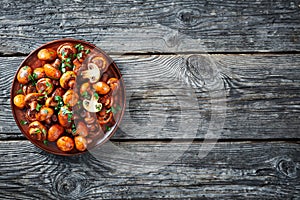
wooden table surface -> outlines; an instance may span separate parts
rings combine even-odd
[[[242,199],[300,199],[300,27],[300,0],[209,0],[123,1],[109,1],[57,0],[41,1],[1,0],[0,5],[0,89],[0,199],[132,199],[153,198]],[[109,143],[110,147],[75,157],[64,157],[52,155],[42,151],[26,140],[16,125],[11,112],[10,101],[10,90],[13,77],[21,61],[33,50],[42,44],[60,38],[83,39],[96,45],[111,55],[121,70],[127,90],[127,108],[121,127]]]

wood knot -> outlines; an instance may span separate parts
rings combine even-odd
[[[290,178],[297,178],[298,176],[300,166],[294,162],[291,158],[285,157],[284,158],[280,158],[277,162],[276,167],[277,171],[278,171],[282,174]]]
[[[189,56],[186,60],[186,75],[190,80],[188,81],[193,83],[198,87],[202,87],[207,86],[211,87],[211,86],[215,85],[216,78],[217,74],[218,74],[214,63],[213,62],[209,57],[209,55],[191,55],[193,56]]]
[[[192,9],[188,8],[190,9],[186,9],[180,10],[177,14],[177,18],[181,24],[183,24],[185,26],[194,26],[198,24],[199,23],[200,15],[200,11],[196,9]]]
[[[58,197],[66,199],[72,198],[71,199],[78,197],[83,191],[86,185],[86,179],[83,175],[73,172],[75,173],[61,173],[55,177],[53,185],[53,193],[57,195]]]

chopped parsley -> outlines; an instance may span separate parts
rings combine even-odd
[[[65,56],[66,58],[67,54],[65,51],[61,51],[63,52],[61,53],[64,58]]]
[[[82,95],[85,99],[89,99],[90,97],[87,91],[86,91],[82,93]]]
[[[113,109],[109,108],[111,109],[106,110],[106,113],[112,112],[110,111]]]
[[[36,84],[35,78],[36,76],[30,74],[28,77],[31,82],[32,80],[32,85],[35,86]],[[34,74],[36,75],[35,72]]]
[[[106,131],[110,131],[111,129],[111,127],[107,126],[106,127]]]
[[[77,130],[76,129],[76,125],[74,124],[72,124],[72,134],[74,135],[75,134]]]
[[[24,66],[24,68],[22,69],[27,70],[29,66]]]
[[[52,84],[48,82],[46,82],[46,86],[50,88],[52,88]]]
[[[67,115],[68,117],[68,122],[71,122],[73,116],[73,112],[63,107],[61,109],[63,115]]]
[[[35,131],[36,135],[37,133],[41,133],[41,130],[40,129],[36,129]]]
[[[87,54],[91,53],[90,52],[90,49],[88,49],[84,52]]]
[[[79,43],[80,44],[76,44],[75,47],[78,51],[80,51],[84,50],[84,46],[83,45]]]
[[[25,125],[29,123],[28,122],[23,120],[21,120],[20,123],[21,125]]]
[[[23,92],[22,88],[21,90],[20,88],[19,91],[18,89],[16,93],[18,94],[22,94]]]
[[[55,108],[55,110],[60,110],[60,108],[64,106],[64,104],[62,98],[60,96],[56,96],[55,95],[54,100],[58,102],[58,104]]]
[[[44,129],[42,129],[42,131],[43,135],[47,135],[47,131]]]
[[[98,93],[94,92],[94,96],[96,99],[97,101],[99,98],[99,97]]]
[[[42,106],[43,105],[37,104],[36,109],[36,111],[40,111],[40,109]]]
[[[48,140],[44,140],[43,143],[46,145],[48,145]]]

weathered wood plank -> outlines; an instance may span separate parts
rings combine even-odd
[[[120,131],[116,134],[114,138],[161,139],[184,138],[207,138],[208,129],[216,132],[213,138],[230,139],[242,139],[299,138],[299,122],[300,104],[299,100],[300,86],[300,55],[212,55],[178,55],[176,56],[113,56],[120,68],[126,85],[127,109]],[[0,111],[0,139],[23,138],[13,119],[9,102],[9,91],[14,73],[23,57],[2,57],[0,69],[4,75],[0,77],[0,86],[1,90],[0,97],[1,106]],[[188,130],[189,134],[182,134]],[[224,125],[221,120],[225,120]]]
[[[135,163],[135,157],[130,160],[125,160],[119,155],[114,155],[114,152],[106,152],[111,155],[100,161],[89,154],[71,158],[49,155],[36,148],[27,141],[13,141],[5,142],[1,141],[0,146],[1,165],[0,182],[0,199],[92,199],[96,198],[109,199],[131,198],[135,199],[148,198],[179,198],[230,199],[298,199],[300,195],[300,161],[299,156],[300,146],[296,143],[250,143],[246,142],[240,143],[218,143],[206,157],[201,159],[197,157],[201,144],[195,143],[176,161],[160,168],[142,173],[135,173],[135,166],[141,167],[142,163]],[[143,152],[147,154],[153,154],[156,150],[162,155],[176,154],[178,146],[185,145],[180,143],[162,151],[164,144],[160,143],[135,143],[130,142],[118,144],[120,148],[137,153]],[[116,169],[116,165],[120,167],[128,165],[131,170],[121,172]],[[156,160],[157,165],[164,164],[163,160]]]
[[[213,52],[282,51],[298,51],[300,47],[300,23],[300,7],[299,2],[282,0],[271,1],[267,0],[248,1],[240,0],[230,0],[225,2],[221,0],[214,0],[208,1],[204,0],[194,1],[190,0],[180,1],[166,0],[157,2],[153,0],[149,1],[138,0],[133,2],[125,1],[97,1],[65,0],[37,1],[22,1],[18,0],[12,1],[5,0],[1,2],[0,19],[0,54],[28,53],[41,44],[59,38],[69,37],[87,40],[109,52],[199,52],[208,51]]]

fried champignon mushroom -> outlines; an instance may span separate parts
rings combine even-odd
[[[37,92],[36,87],[31,84],[27,85],[29,84],[25,85],[22,87],[22,89],[24,94],[26,95],[32,93],[36,93]]]
[[[48,77],[56,80],[60,79],[61,75],[61,71],[59,69],[52,65],[47,63],[48,64],[46,64],[43,66],[45,71],[45,73],[47,76]]]
[[[119,85],[119,80],[116,78],[110,78],[107,82],[107,83],[111,89],[111,90],[115,90],[118,89]]]
[[[98,93],[102,95],[103,95],[107,94],[110,90],[110,87],[104,82],[100,81],[98,82],[94,84],[93,83],[93,87],[96,91]]]
[[[37,101],[41,99],[40,98],[44,96],[44,94],[38,93],[29,93],[31,94],[27,94],[25,97],[25,104],[28,105],[29,105],[31,111],[35,110],[37,105]]]
[[[72,43],[63,43],[65,44],[61,44],[57,49],[57,54],[60,59],[64,60],[68,58],[73,56],[73,55],[77,53],[77,49],[74,47]]]
[[[35,68],[33,72],[35,80],[36,79],[40,79],[45,77],[45,73],[44,68],[38,67],[40,68]]]
[[[17,75],[17,80],[18,80],[20,84],[27,84],[29,81],[30,80],[29,77],[30,76],[32,75],[32,68],[28,66],[24,66],[21,68],[20,69]]]
[[[84,99],[83,102],[83,106],[86,111],[91,112],[93,113],[98,112],[102,109],[102,104],[100,103],[98,103],[98,101],[96,97],[95,97],[93,93],[90,100]]]
[[[97,118],[100,125],[101,123],[101,125],[109,123],[112,119],[113,117],[113,113],[111,112],[104,112],[104,114],[101,113],[103,112],[100,112]]]
[[[72,111],[66,106],[62,106],[64,107],[61,107],[59,112],[58,115],[58,120],[60,124],[61,125],[66,128],[67,128],[71,127],[72,113]]]
[[[99,55],[95,56],[90,59],[91,61],[91,63],[93,63],[97,65],[99,69],[103,72],[107,70],[108,65],[107,60],[104,56],[105,55],[100,54],[102,55]]]
[[[57,56],[57,54],[55,50],[48,48],[50,49],[41,49],[38,53],[37,55],[38,59],[45,61],[53,61]]]
[[[47,136],[48,141],[53,142],[57,140],[64,132],[64,128],[60,125],[59,124],[55,124],[51,126],[48,131],[48,138]]]
[[[56,143],[58,148],[62,151],[66,152],[71,151],[74,147],[74,142],[72,138],[67,136],[63,136],[59,138]]]
[[[26,105],[25,100],[25,96],[23,94],[19,94],[15,96],[13,100],[15,106],[17,106],[19,108],[23,109],[25,106]]]
[[[57,101],[56,103],[54,97],[48,97],[45,102],[45,106],[48,107],[55,107],[58,105]]]
[[[76,58],[76,59],[73,60],[73,63],[74,67],[73,71],[77,74],[77,73],[81,67],[82,65],[80,61]]]
[[[52,93],[51,97],[55,98],[55,96],[59,96],[62,97],[64,95],[65,91],[65,90],[59,87],[60,88],[56,88],[54,92]]]
[[[87,142],[85,138],[85,137],[78,135],[80,136],[77,136],[74,138],[75,144],[76,149],[80,151],[85,151],[87,148]]]
[[[51,108],[43,106],[44,107],[40,108],[39,112],[37,113],[36,118],[40,121],[44,121],[50,119],[51,119],[52,115],[54,114],[54,110]]]
[[[47,130],[46,126],[45,126],[41,123],[39,121],[35,121],[29,124],[29,134],[34,138],[37,140],[45,140],[47,137]]]
[[[90,83],[96,83],[100,78],[100,71],[96,64],[92,63],[88,63],[88,70],[82,71],[82,73],[81,74],[84,79],[89,79]]]
[[[83,94],[85,92],[89,92],[90,93],[91,92],[91,88],[89,82],[87,82],[83,83],[80,87],[80,94]]]
[[[36,84],[36,88],[39,93],[47,92],[45,93],[50,94],[53,90],[54,89],[52,81],[50,78],[42,78],[38,80]]]
[[[78,94],[71,89],[69,89],[63,96],[63,101],[65,105],[68,105],[72,107],[75,106],[78,101],[79,97]]]
[[[74,135],[79,136],[77,135],[85,137],[88,135],[88,129],[85,123],[81,121],[79,121],[76,126],[76,131]]]
[[[36,116],[37,112],[38,111],[34,110],[27,109],[26,113],[25,114],[26,119],[31,122],[36,121],[37,121],[37,120]]]
[[[73,87],[75,83],[76,75],[73,71],[68,71],[62,75],[60,79],[60,84],[62,88],[66,89],[71,88]]]

